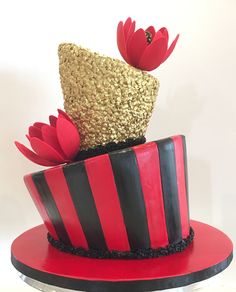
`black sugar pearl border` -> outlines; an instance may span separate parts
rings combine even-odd
[[[173,254],[184,251],[191,243],[194,238],[194,231],[190,226],[190,233],[188,237],[184,239],[177,243],[170,244],[164,248],[153,249],[151,248],[138,249],[129,251],[119,251],[97,250],[93,249],[85,250],[84,248],[78,247],[69,246],[58,240],[56,240],[48,233],[47,237],[50,244],[57,249],[63,252],[78,256],[91,258],[102,259],[139,259],[156,258]]]
[[[143,136],[141,136],[137,138],[129,138],[124,141],[118,142],[119,143],[111,142],[105,145],[99,145],[96,147],[85,150],[80,151],[75,158],[74,161],[79,161],[84,160],[88,158],[94,157],[99,155],[106,154],[110,152],[120,150],[138,145],[143,144],[146,142],[146,138]]]

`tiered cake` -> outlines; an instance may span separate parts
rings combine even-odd
[[[16,141],[17,148],[30,160],[44,166],[54,166],[45,170],[25,176],[24,181],[45,224],[29,230],[18,237],[12,244],[12,263],[27,282],[43,291],[56,291],[58,287],[93,292],[138,292],[159,290],[187,285],[210,277],[224,270],[232,261],[232,243],[226,235],[211,226],[189,219],[187,164],[185,138],[181,135],[146,143],[145,134],[154,106],[159,86],[158,79],[146,72],[156,68],[167,59],[175,47],[178,36],[168,48],[168,32],[165,27],[157,31],[152,27],[135,31],[135,23],[129,17],[125,23],[119,22],[117,33],[117,39],[119,51],[127,63],[97,54],[73,44],[60,44],[59,49],[60,74],[66,112],[58,109],[58,117],[49,115],[49,124],[37,122],[30,126],[27,136],[33,151]]]
[[[102,258],[146,258],[170,254],[185,249],[193,238],[193,231],[190,227],[189,218],[185,137],[177,136],[153,142],[145,143],[145,133],[154,105],[159,85],[158,80],[143,70],[152,70],[161,64],[173,50],[178,36],[168,50],[168,31],[164,28],[156,32],[153,27],[143,30],[134,31],[134,23],[129,18],[125,24],[119,23],[117,34],[118,46],[127,63],[97,54],[73,44],[61,44],[59,48],[60,74],[66,113],[59,111],[59,117],[50,116],[50,125],[35,123],[29,130],[29,140],[35,153],[33,154],[22,145],[17,143],[18,148],[33,161],[45,165],[63,164],[47,170],[25,176],[25,183],[48,229],[48,240],[55,247],[63,251],[84,256]]]

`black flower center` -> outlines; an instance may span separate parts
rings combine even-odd
[[[145,31],[146,38],[149,45],[152,41],[152,35],[149,31]]]

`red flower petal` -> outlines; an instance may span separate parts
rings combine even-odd
[[[153,43],[160,39],[161,38],[166,37],[164,36],[163,35],[163,34],[161,30],[158,30],[155,35],[152,41],[152,43]]]
[[[132,21],[131,17],[128,17],[123,27],[124,31],[124,35],[126,42],[127,40],[127,38],[130,27],[132,23]]]
[[[173,51],[175,47],[179,37],[179,34],[178,34],[167,51],[165,56],[163,60],[163,62],[167,60],[167,59]]]
[[[119,48],[120,53],[126,62],[129,63],[129,60],[127,55],[126,44],[124,33],[123,24],[122,22],[119,22],[117,29],[117,40],[118,50]]]
[[[44,166],[54,166],[58,164],[54,162],[48,161],[40,157],[29,149],[22,144],[16,141],[15,140],[15,144],[19,151],[28,159],[37,164]]]
[[[137,67],[143,70],[150,71],[156,69],[162,62],[167,50],[167,43],[165,38],[163,37],[162,37],[155,42],[150,44],[145,50]]]
[[[56,130],[59,143],[62,149],[65,154],[69,159],[73,159],[78,152],[80,147],[80,137],[77,129],[75,125],[70,123],[66,119],[62,118],[59,115],[57,122]]]
[[[42,135],[41,130],[40,128],[34,126],[30,126],[28,132],[30,137],[36,137],[40,139],[42,139]]]
[[[64,117],[62,118],[64,118],[73,124],[74,124],[72,120],[67,113],[60,109],[58,109],[58,114],[62,116]]]
[[[141,57],[145,50],[148,45],[144,30],[143,29],[139,29],[131,36],[129,41],[127,45],[127,52],[129,57],[130,63],[130,64],[134,66],[134,67],[138,65],[139,62]]]
[[[147,31],[151,33],[152,37],[152,40],[154,38],[156,31],[155,33],[155,28],[153,26],[149,26],[145,31]]]
[[[159,30],[161,31],[163,36],[166,38],[167,42],[168,45],[169,37],[168,30],[164,27]]]
[[[43,127],[41,126],[48,125],[46,123],[36,122],[32,125],[40,129]]]
[[[49,121],[51,126],[56,127],[57,117],[56,117],[52,115],[49,116]]]
[[[46,125],[41,128],[42,133],[42,137],[43,141],[50,145],[56,150],[60,153],[60,155],[66,159],[67,159],[65,154],[63,152],[60,146],[57,136],[56,128],[53,127],[48,125]]]
[[[135,21],[133,21],[130,27],[127,35],[126,42],[126,44],[129,39],[133,34],[135,30]]]
[[[44,159],[51,161],[57,164],[68,162],[68,160],[64,159],[54,148],[45,142],[35,137],[31,138],[30,139],[30,143],[32,148],[38,155]]]

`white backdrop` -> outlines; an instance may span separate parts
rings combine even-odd
[[[116,45],[116,26],[119,20],[123,20],[130,16],[137,20],[137,26],[146,27],[152,24],[157,27],[167,26],[172,39],[180,32],[180,39],[172,56],[159,68],[152,73],[159,78],[161,85],[155,111],[148,129],[147,138],[152,140],[180,133],[186,135],[188,150],[191,213],[192,218],[211,224],[223,230],[236,242],[235,220],[236,192],[235,188],[236,142],[236,98],[235,94],[236,74],[236,0],[184,0],[174,1],[168,0],[120,1],[57,1],[15,1],[0,1],[0,153],[1,157],[0,182],[0,291],[35,291],[20,281],[10,263],[10,245],[14,238],[27,229],[42,223],[22,181],[23,174],[38,170],[41,168],[28,161],[18,152],[13,144],[14,139],[26,143],[25,135],[29,125],[35,121],[46,121],[49,114],[56,113],[56,109],[62,107],[63,101],[58,72],[57,46],[61,42],[72,42],[113,57],[121,58]],[[224,285],[236,287],[235,272],[236,265],[232,264],[222,277]]]

